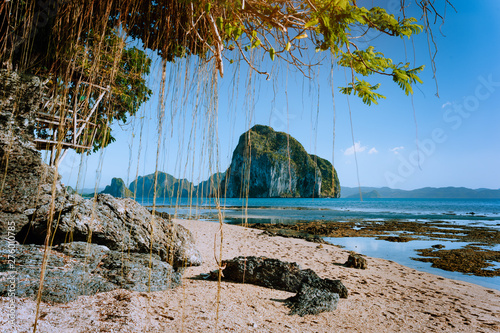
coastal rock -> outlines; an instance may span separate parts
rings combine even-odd
[[[171,221],[171,215],[169,213],[165,212],[160,212],[155,210],[154,213],[155,215],[160,217],[166,220]],[[153,213],[152,209],[149,209],[150,212]]]
[[[350,254],[347,261],[345,262],[344,266],[349,267],[360,269],[366,269],[367,267],[367,262],[365,258],[358,254],[353,254],[355,253],[351,254]]]
[[[184,266],[201,264],[202,258],[189,231],[181,226],[152,215],[143,207],[131,199],[117,199],[105,194],[87,200],[72,192],[67,191],[55,169],[46,165],[34,145],[34,116],[40,107],[42,82],[36,77],[20,76],[14,72],[0,71],[0,168],[3,174],[0,201],[0,297],[9,294],[12,281],[16,281],[16,297],[32,297],[37,294],[41,276],[44,249],[42,245],[46,237],[48,225],[52,222],[52,244],[62,244],[50,250],[46,267],[42,300],[52,302],[67,302],[79,296],[121,288],[140,291],[161,290],[179,285]],[[96,244],[78,243],[65,244],[69,241],[88,241]],[[22,244],[16,244],[15,238]]]
[[[283,262],[277,259],[250,256],[248,257],[241,256],[230,260],[223,260],[222,265],[225,266],[223,273],[225,279],[237,282],[253,284],[269,288],[293,292],[298,292],[301,283],[303,278],[300,266],[296,263]]]
[[[106,186],[106,188],[100,193],[105,194],[109,194],[115,197],[120,198],[133,197],[133,192],[129,190],[126,186],[124,182],[121,178],[113,178],[110,185]]]
[[[259,197],[263,198],[272,197],[340,197],[340,187],[337,175],[330,162],[314,155],[309,155],[298,141],[285,133],[275,131],[269,126],[256,125],[240,136],[239,142],[233,153],[231,164],[225,175],[220,188],[226,190],[226,197]]]
[[[306,283],[302,283],[300,289],[296,295],[287,299],[286,304],[291,308],[290,315],[296,314],[300,316],[313,315],[323,312],[330,312],[336,310],[339,300],[339,294],[331,292],[327,290],[314,287]]]
[[[49,251],[42,293],[42,301],[49,302],[69,302],[82,295],[92,295],[98,292],[103,292],[121,288],[140,292],[165,290],[180,285],[182,272],[174,270],[171,265],[163,261],[156,255],[143,254],[112,251],[104,246],[80,242],[60,244]],[[0,296],[6,296],[12,277],[16,282],[16,296],[35,298],[38,292],[42,263],[44,253],[42,245],[19,246],[16,250],[16,266],[14,271],[7,265],[0,265]],[[4,263],[8,257],[7,242],[0,241],[0,257]]]
[[[11,71],[0,70],[0,170],[2,170],[2,183],[0,197],[0,235],[9,231],[17,233],[28,221],[26,213],[37,205],[48,202],[51,196],[53,180],[58,177],[55,170],[42,162],[41,155],[35,148],[34,141],[34,129],[35,123],[33,115],[40,107],[42,82],[36,77],[21,75]],[[65,195],[65,190],[57,180],[54,188],[56,195]]]
[[[339,298],[348,298],[348,293],[347,289],[340,280],[322,279],[315,272],[310,269],[302,270],[297,263],[284,262],[276,259],[249,256],[251,257],[239,257],[228,260],[223,260],[223,273],[224,279],[242,283],[248,283],[280,290],[297,293],[296,295],[286,300],[286,304],[291,308],[290,314],[297,314],[301,316],[309,314],[316,314],[327,311],[332,311],[336,309]],[[212,278],[218,276],[217,271],[209,273]]]
[[[229,260],[223,260],[222,264],[225,267],[223,271],[224,279],[231,280],[236,282],[253,284],[269,288],[298,293],[303,282],[313,287],[336,293],[342,298],[347,298],[348,294],[347,289],[340,280],[322,279],[313,271],[309,269],[302,270],[297,263],[292,263],[270,258],[249,256],[249,257],[240,256]]]
[[[188,230],[181,226],[152,215],[148,210],[132,199],[119,199],[107,194],[100,194],[93,199],[84,199],[76,195],[66,198],[58,197],[55,204],[55,210],[54,221],[57,221],[57,228],[54,233],[54,244],[64,243],[69,239],[76,241],[90,241],[93,243],[106,246],[112,250],[127,252],[147,253],[151,252],[158,254],[161,259],[171,263],[175,267],[193,266],[202,264],[202,256],[194,245],[194,239]],[[30,217],[31,223],[25,226],[19,234],[17,239],[26,239],[28,243],[42,244],[45,238],[50,203],[38,208]]]

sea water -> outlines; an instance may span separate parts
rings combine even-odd
[[[457,224],[491,228],[500,230],[500,199],[366,199],[362,201],[358,199],[322,199],[256,198],[242,199],[226,198],[219,201],[225,223],[293,223],[317,220],[329,221],[372,220],[378,221],[391,220],[418,221],[442,221],[449,224]],[[470,282],[500,290],[500,277],[479,277],[456,272],[450,272],[431,267],[430,263],[420,262],[410,259],[417,256],[416,249],[423,249],[439,244],[444,245],[446,249],[463,248],[467,243],[442,240],[418,240],[405,243],[397,243],[366,237],[348,237],[346,238],[324,238],[329,242],[368,256],[391,260],[406,266],[445,277]],[[200,198],[170,198],[156,200],[157,210],[167,212],[180,218],[188,218],[217,221],[217,206],[214,199]],[[147,198],[137,200],[145,206],[152,205],[152,200]],[[500,245],[485,248],[500,251]]]

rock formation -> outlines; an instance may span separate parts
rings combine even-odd
[[[222,266],[225,266],[223,273],[225,279],[231,280],[237,282],[254,284],[270,288],[293,292],[298,292],[302,283],[306,283],[322,289],[328,289],[333,292],[338,293],[341,298],[347,298],[348,292],[345,286],[338,280],[322,279],[313,271],[309,269],[302,270],[298,264],[294,263],[284,262],[277,259],[250,256],[246,257],[241,256],[230,260],[223,260]]]
[[[349,259],[345,262],[344,266],[353,268],[362,269],[366,269],[367,267],[367,262],[365,258],[359,254],[355,253],[351,253],[348,258]]]
[[[156,197],[164,198],[173,197],[187,197],[194,192],[194,185],[186,179],[178,179],[169,174],[162,172],[158,172],[157,174]],[[146,197],[153,197],[155,194],[154,188],[155,174],[154,173],[144,176],[140,176],[129,185],[129,189],[137,198]]]
[[[113,196],[114,197],[120,198],[133,197],[133,192],[129,190],[126,186],[124,182],[121,178],[113,178],[110,185],[106,186],[106,187],[101,193],[105,194],[109,194]]]
[[[67,301],[83,295],[120,288],[135,290],[160,290],[178,286],[184,267],[201,264],[202,258],[189,231],[181,226],[152,214],[132,199],[118,199],[106,194],[101,194],[91,199],[85,199],[77,194],[69,193],[60,181],[55,169],[44,164],[34,145],[34,114],[39,110],[42,84],[37,77],[20,76],[16,73],[1,70],[0,75],[0,168],[2,176],[0,180],[0,271],[0,296],[8,295],[12,281],[16,281],[16,297],[30,297],[37,293],[40,280],[45,241],[49,225],[52,221],[51,245],[47,253],[47,267],[42,300],[47,301]]]
[[[198,197],[203,197],[205,198],[214,197],[218,195],[222,195],[218,191],[220,188],[220,184],[224,177],[224,173],[220,172],[221,173],[216,173],[211,176],[206,180],[199,183],[195,188],[195,195]]]
[[[227,189],[226,197],[260,197],[264,198],[271,197],[339,197],[340,189],[338,178],[330,162],[317,156],[308,154],[298,141],[285,133],[273,131],[272,127],[256,125],[240,136],[239,143],[234,151],[231,164],[221,185],[221,189]]]
[[[175,267],[180,267],[200,265],[202,261],[201,255],[194,246],[194,241],[188,230],[181,226],[153,215],[145,208],[132,199],[119,199],[106,194],[99,194],[95,199],[84,199],[76,195],[60,198],[56,201],[54,211],[54,218],[57,222],[57,227],[53,234],[53,244],[65,243],[69,239],[76,241],[89,241],[93,243],[106,246],[111,250],[141,253],[155,252],[161,259],[171,263]],[[19,233],[17,238],[35,244],[40,244],[44,242],[50,203],[39,207],[29,217],[30,221]]]
[[[333,280],[326,278],[322,279],[313,271],[309,269],[302,270],[298,264],[294,263],[285,262],[275,259],[260,257],[245,257],[241,256],[230,260],[223,260],[222,264],[224,268],[223,273],[224,279],[242,283],[246,283],[253,284],[269,288],[282,290],[297,293],[296,295],[286,300],[287,305],[291,308],[290,314],[298,314],[302,316],[309,314],[316,314],[326,311],[332,311],[336,309],[339,298],[348,298],[348,293],[347,289],[340,280]]]
[[[35,123],[32,114],[38,110],[41,98],[41,82],[37,77],[24,76],[5,70],[0,70],[0,199],[0,234],[6,232],[6,223],[11,222],[17,232],[22,226],[28,222],[27,213],[38,204],[46,203],[50,200],[55,172],[52,168],[42,162],[41,155],[35,148],[33,141],[33,135]],[[66,193],[57,181],[54,188],[57,195]]]
[[[98,292],[103,292],[121,288],[131,290],[144,292],[164,290],[178,286],[181,282],[182,270],[174,270],[170,264],[162,260],[157,254],[152,254],[151,261],[149,254],[128,253],[121,251],[112,251],[105,246],[81,242],[73,242],[55,246],[49,253],[42,294],[42,300],[48,302],[69,302],[82,295],[92,295]],[[17,266],[15,271],[17,283],[16,290],[16,296],[25,297],[36,297],[39,286],[44,249],[42,245],[25,245],[16,256],[16,261],[22,264]],[[3,277],[0,280],[0,295],[5,296],[8,292],[8,285]],[[8,255],[6,241],[0,241],[0,256]]]

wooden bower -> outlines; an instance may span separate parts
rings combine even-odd
[[[88,101],[89,91],[85,94],[81,94],[81,101],[72,107],[60,100],[58,96],[43,97],[43,104],[41,110],[35,114],[36,128],[36,137],[34,141],[38,150],[51,150],[50,165],[60,162],[67,152],[68,149],[83,150],[88,150],[92,148],[96,133],[96,124],[90,121],[104,96],[109,91],[109,87],[105,88],[97,85],[85,82],[81,82],[78,87],[77,92],[83,88],[92,89],[98,89],[100,92],[98,97],[90,107]],[[89,141],[82,144],[79,139],[83,134],[88,134],[90,130],[91,135]]]

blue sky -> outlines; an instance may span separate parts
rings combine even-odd
[[[225,64],[225,77],[218,80],[218,112],[206,113],[207,99],[196,99],[200,90],[207,96],[213,95],[213,83],[191,78],[194,88],[183,101],[185,81],[182,64],[171,66],[167,107],[161,134],[157,164],[158,128],[158,96],[153,97],[129,124],[123,126],[113,125],[117,141],[101,152],[83,158],[71,153],[61,162],[60,170],[65,184],[80,187],[103,187],[110,183],[112,177],[122,177],[128,185],[136,176],[152,173],[158,164],[158,169],[198,183],[216,170],[223,171],[229,166],[232,153],[241,134],[254,124],[270,125],[276,130],[288,132],[310,152],[334,162],[342,186],[357,186],[359,177],[360,185],[409,189],[424,187],[462,186],[474,188],[500,188],[500,63],[500,2],[496,0],[467,1],[453,0],[457,14],[448,6],[445,24],[439,29],[439,23],[433,27],[438,50],[435,60],[439,97],[431,68],[427,37],[423,32],[413,43],[379,37],[370,42],[395,61],[406,61],[427,67],[421,77],[425,83],[416,88],[413,98],[405,95],[389,78],[374,78],[369,81],[382,83],[381,92],[388,97],[377,105],[367,106],[357,99],[340,94],[337,87],[346,85],[346,75],[343,69],[334,68],[333,80],[334,94],[332,99],[330,62],[327,58],[322,66],[314,68],[311,80],[287,67],[268,60],[268,55],[258,59],[259,68],[271,72],[271,81],[255,73],[250,75],[245,65]],[[153,90],[158,90],[158,61],[148,81]],[[394,0],[380,1],[392,7]],[[305,56],[317,57],[313,50]],[[335,129],[333,124],[335,103]]]

